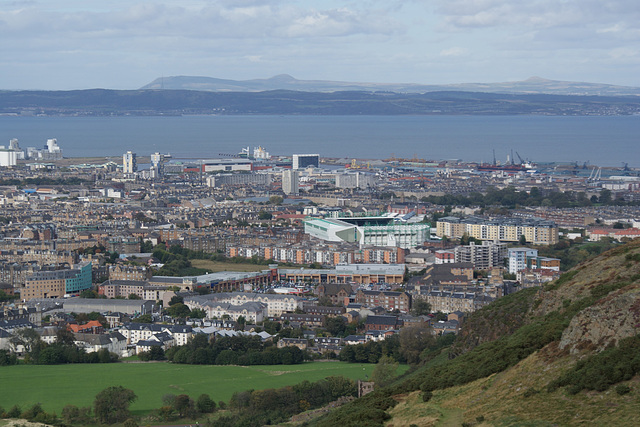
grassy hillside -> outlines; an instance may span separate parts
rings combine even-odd
[[[543,289],[525,290],[501,299],[471,316],[449,353],[454,358],[438,365],[425,365],[395,384],[349,404],[316,421],[315,425],[325,426],[336,425],[395,426],[416,424],[421,426],[440,425],[525,425],[536,426],[559,425],[637,425],[637,418],[640,413],[640,336],[640,242],[623,245],[583,263]]]

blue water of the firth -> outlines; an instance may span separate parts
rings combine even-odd
[[[155,152],[170,153],[176,158],[215,158],[223,154],[236,154],[243,147],[261,145],[273,155],[290,155],[294,153],[317,153],[325,157],[362,158],[414,157],[436,160],[459,159],[466,161],[492,161],[494,149],[498,161],[505,161],[512,151],[533,162],[588,162],[602,166],[620,166],[624,162],[634,167],[640,167],[640,116],[334,116],[247,116],[119,117],[20,117],[2,116],[0,120],[0,145],[8,145],[9,139],[18,138],[21,148],[44,146],[48,138],[56,138],[66,157],[115,156],[130,150],[142,156]]]

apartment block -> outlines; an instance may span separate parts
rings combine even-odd
[[[523,238],[530,244],[550,245],[558,242],[558,227],[554,222],[536,218],[522,218],[502,217],[494,218],[472,217],[463,218],[453,217],[443,217],[436,223],[436,233],[439,237],[460,238],[464,235],[485,241],[518,242]]]

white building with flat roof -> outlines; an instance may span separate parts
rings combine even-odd
[[[332,218],[319,219],[315,218],[306,219],[304,223],[305,233],[322,240],[334,242],[346,242],[357,243],[361,245],[392,246],[403,248],[412,248],[422,244],[429,238],[430,228],[428,224],[418,223],[409,224],[396,222],[393,217],[353,217],[340,219]]]
[[[299,169],[304,169],[310,166],[319,167],[319,154],[293,154],[292,159],[292,169],[296,170]]]

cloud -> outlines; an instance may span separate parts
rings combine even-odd
[[[467,54],[468,53],[468,49],[460,47],[451,47],[453,48],[445,49],[440,51],[440,56],[447,57],[454,57],[463,56]]]
[[[80,9],[66,10],[48,10],[38,7],[23,7],[0,11],[0,33],[5,37],[20,39],[47,36],[64,36],[98,38],[108,36],[130,37],[153,36],[179,36],[185,38],[218,37],[229,39],[242,39],[254,37],[288,38],[305,37],[329,37],[356,34],[386,34],[398,30],[399,24],[387,17],[384,9],[328,8],[324,9],[304,8],[294,4],[280,4],[276,2],[248,1],[237,2],[213,2],[202,5],[176,2],[142,2],[125,8],[109,10]]]

